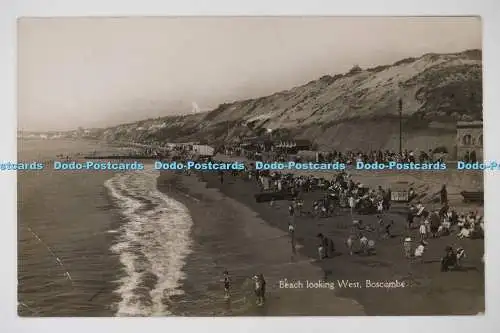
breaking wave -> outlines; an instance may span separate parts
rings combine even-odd
[[[185,206],[160,192],[157,188],[157,179],[160,173],[153,171],[138,172],[118,174],[107,181],[105,185],[114,201],[118,206],[124,219],[124,223],[117,232],[118,236],[117,242],[111,247],[112,251],[118,255],[124,267],[125,275],[117,281],[119,287],[114,291],[120,295],[121,300],[117,305],[116,316],[158,316],[171,314],[169,306],[172,296],[183,294],[181,288],[181,282],[185,277],[182,271],[186,257],[191,251],[190,229],[193,223],[188,210]]]

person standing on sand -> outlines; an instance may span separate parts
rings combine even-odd
[[[324,258],[329,258],[329,254],[330,250],[329,248],[330,244],[329,239],[325,236],[323,234],[322,241],[322,246],[324,250]]]
[[[440,200],[442,205],[444,205],[448,203],[448,201],[446,185],[443,184],[443,185],[440,192]]]
[[[346,243],[349,253],[349,255],[353,255],[353,236],[351,235],[347,238]]]
[[[266,301],[266,279],[264,279],[264,274],[260,273],[259,276],[260,282],[262,286],[262,303],[263,305]]]
[[[385,226],[385,237],[388,238],[392,238],[392,236],[391,229],[394,224],[394,221],[392,220],[391,219],[390,223]]]
[[[259,306],[263,305],[265,300],[265,285],[266,283],[264,277],[262,273],[253,276],[254,285],[254,289],[256,297],[256,304]]]
[[[374,255],[376,254],[376,250],[375,246],[376,244],[374,240],[370,240],[368,241],[367,250],[367,255]]]
[[[419,229],[420,241],[424,241],[426,239],[427,233],[427,229],[425,223],[421,223]]]
[[[288,230],[290,234],[290,236],[292,236],[293,238],[294,234],[295,228],[291,220],[290,222],[289,220],[288,225]]]
[[[384,225],[384,221],[381,215],[378,216],[377,231],[377,238],[380,239],[382,235]]]
[[[404,254],[407,259],[411,258],[411,241],[412,243],[411,237],[406,237],[404,240],[403,244]]]
[[[324,236],[320,232],[317,236],[319,240],[318,247],[318,256],[319,260],[322,260],[325,256],[324,240]]]
[[[456,265],[457,267],[461,267],[461,263],[464,258],[466,258],[465,250],[461,247],[458,247],[456,251]]]
[[[441,219],[442,219],[448,215],[449,209],[448,203],[444,203],[440,209],[438,214]]]
[[[261,280],[262,296],[262,305],[265,301],[266,297],[266,282],[264,277],[262,273],[260,273],[259,276],[260,282]]]
[[[291,239],[292,248],[292,252],[294,253],[296,252],[295,239],[295,228],[292,222],[290,220],[288,224],[288,229]]]
[[[362,234],[360,234],[360,247],[361,253],[366,254],[367,252],[368,245],[368,241],[367,237]]]
[[[414,216],[413,213],[412,208],[411,206],[408,212],[407,217],[408,230],[411,230],[413,225]]]
[[[379,214],[383,213],[384,208],[383,203],[383,202],[384,201],[380,200],[377,205],[377,211]]]
[[[352,217],[354,213],[355,201],[354,196],[351,195],[349,198],[349,204],[351,217]]]
[[[329,257],[333,257],[335,254],[336,248],[335,250],[335,245],[332,239],[327,238],[328,242],[329,252]]]
[[[417,211],[416,216],[421,220],[426,214],[425,210],[425,206],[423,206],[421,202],[419,202],[416,207]]]
[[[302,199],[298,199],[297,204],[299,217],[300,216],[302,215],[302,209],[303,203]]]
[[[431,232],[431,228],[430,219],[432,216],[431,214],[425,218],[424,221],[425,226],[426,230],[426,234],[428,238]]]

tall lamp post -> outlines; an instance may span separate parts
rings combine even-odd
[[[271,154],[271,159],[274,159],[273,142],[273,129],[268,128],[266,129],[269,136],[270,143],[271,147],[270,146]]]
[[[399,112],[399,150],[400,156],[402,153],[402,105],[403,103],[401,97],[398,102]]]

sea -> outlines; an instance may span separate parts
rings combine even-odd
[[[192,223],[188,210],[180,203],[166,196],[157,190],[157,178],[159,174],[148,167],[143,171],[115,173],[111,172],[52,171],[51,162],[58,155],[68,155],[111,152],[115,149],[96,142],[65,140],[18,140],[18,160],[28,162],[36,161],[47,162],[45,169],[40,171],[18,172],[18,312],[20,316],[48,317],[145,316],[163,316],[172,314],[168,306],[170,298],[182,294],[181,285],[183,277],[182,269],[186,257],[190,251],[189,233]]]
[[[272,290],[281,277],[301,276],[310,280],[322,278],[324,273],[320,268],[312,265],[310,258],[291,258],[289,241],[286,232],[270,227],[249,208],[233,199],[225,197],[216,190],[209,190],[194,177],[187,177],[189,192],[200,194],[206,198],[200,201],[179,189],[158,191],[159,186],[165,186],[158,171],[153,171],[153,161],[145,162],[145,170],[118,172],[63,171],[53,170],[52,161],[61,155],[79,159],[88,154],[116,154],[118,149],[98,142],[65,140],[18,140],[18,162],[45,162],[46,168],[42,171],[18,171],[18,315],[24,317],[116,317],[282,315],[308,315],[334,313],[342,315],[362,312],[350,301],[342,301],[328,291],[291,292]],[[256,308],[251,279],[256,269],[265,270],[272,300],[263,308]],[[224,300],[221,281],[222,271],[230,266],[235,287],[229,303]],[[195,199],[195,207],[185,201]],[[197,225],[193,221],[193,216],[197,216]],[[191,213],[182,202],[191,207]]]

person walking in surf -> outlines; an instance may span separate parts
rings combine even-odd
[[[227,270],[225,272],[224,270],[224,275],[222,281],[224,285],[224,294],[226,299],[229,299],[230,297],[231,279]]]
[[[265,287],[266,283],[264,277],[262,273],[261,273],[259,274],[258,274],[253,277],[254,283],[254,289],[256,296],[256,303],[258,306],[262,306],[264,304],[265,300]]]
[[[262,296],[261,294],[262,305],[265,301],[266,293],[266,282],[262,273],[260,273],[259,276],[261,282]]]

